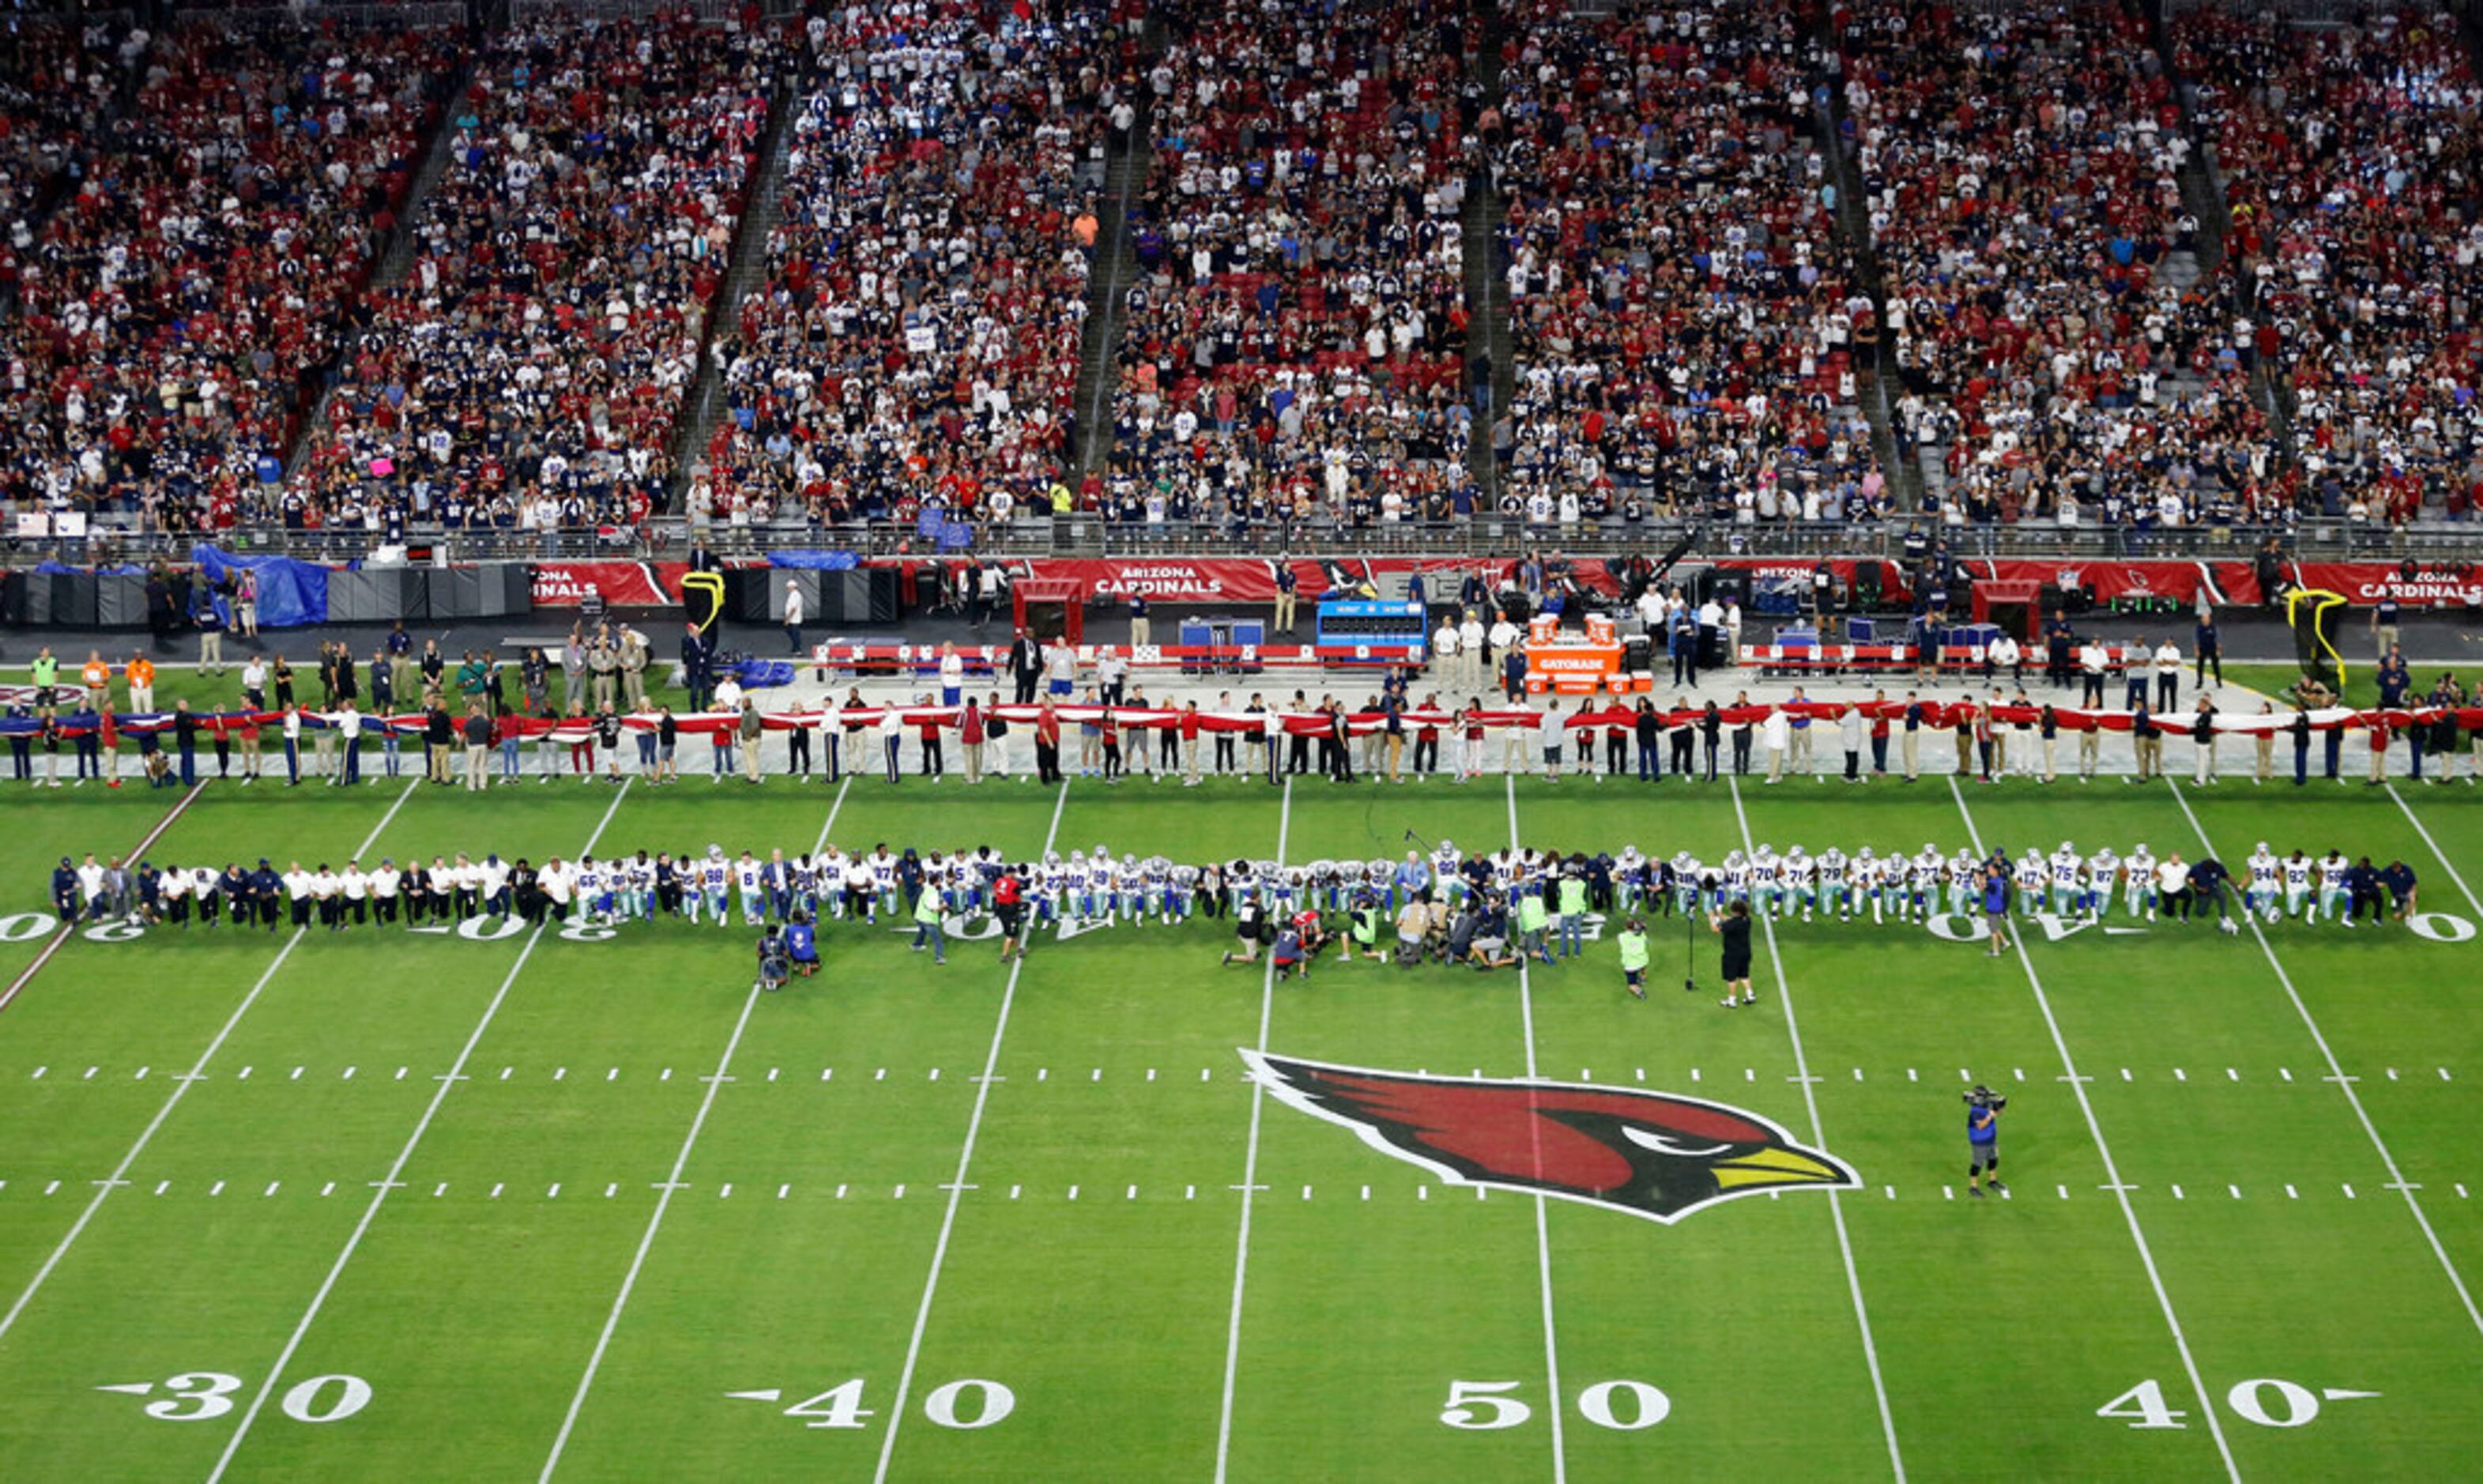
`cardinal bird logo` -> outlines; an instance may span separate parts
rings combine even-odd
[[[1776,1124],[1748,1111],[1694,1098],[1592,1085],[1431,1076],[1307,1061],[1241,1049],[1254,1078],[1276,1098],[1304,1112],[1350,1128],[1375,1149],[1435,1172],[1452,1182],[1538,1193],[1629,1213],[1666,1224],[1725,1200],[1787,1188],[1857,1189],[1861,1182],[1852,1169],[1824,1152],[1803,1147]]]

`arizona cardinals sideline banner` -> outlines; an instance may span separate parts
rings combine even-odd
[[[531,565],[531,601],[537,608],[574,608],[581,605],[591,590],[612,606],[656,606],[681,602],[681,583],[689,567],[685,562],[662,562],[607,560],[541,562]]]

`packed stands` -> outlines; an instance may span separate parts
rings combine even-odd
[[[940,7],[926,23],[915,6],[851,7],[810,28],[814,66],[792,124],[778,223],[767,239],[767,284],[742,303],[715,348],[730,409],[707,443],[708,473],[690,484],[691,513],[736,524],[807,514],[826,522],[883,517],[912,525],[927,502],[961,519],[1004,516],[1049,490],[1064,463],[1097,226],[1091,198],[1103,179],[1108,115],[1130,92],[1104,12],[1090,6],[985,4]]]
[[[175,28],[144,47],[143,72],[125,107],[100,105],[92,57],[81,63],[76,119],[111,119],[82,145],[81,180],[18,253],[21,307],[1,328],[7,444],[0,452],[0,485],[13,506],[132,513],[173,531],[272,520],[276,503],[269,484],[300,411],[306,378],[333,354],[340,313],[359,292],[408,192],[427,112],[459,49],[454,38],[434,31],[336,37],[279,21],[232,31],[213,22]],[[41,65],[66,85],[67,57]]]
[[[669,440],[692,379],[755,167],[782,49],[773,32],[674,15],[634,22],[532,19],[492,40],[451,114],[448,167],[411,225],[415,252],[406,278],[374,291],[366,324],[345,348],[337,386],[282,492],[284,519],[387,527],[408,521],[521,531],[633,522],[667,497]]]
[[[2115,4],[2053,4],[1985,9],[1918,8],[1873,0],[1844,13],[1840,31],[1846,104],[1856,124],[1873,243],[1887,281],[1891,346],[1909,396],[1898,412],[1905,442],[1942,444],[1950,517],[2169,526],[2275,518],[2286,501],[2281,449],[2248,381],[2256,347],[2225,275],[2199,276],[2196,223],[2185,214],[2179,176],[2191,147],[2171,85],[2138,13]]]
[[[2177,66],[2201,85],[2201,109],[2230,203],[2234,256],[2258,310],[2256,334],[2291,394],[2293,426],[2306,484],[2320,509],[2398,524],[2422,515],[2466,517],[2474,508],[2483,441],[2474,321],[2483,288],[2483,229],[2474,194],[2483,153],[2476,119],[2483,93],[2451,15],[2416,7],[2371,15],[2366,26],[2294,26],[2275,17],[2199,12],[2176,20]]]
[[[1824,49],[1808,22],[1784,3],[1629,4],[1608,16],[1574,18],[1562,0],[1537,0],[1510,29],[1503,78],[1505,132],[1494,140],[1494,177],[1508,202],[1504,254],[1517,380],[1510,438],[1497,446],[1507,504],[1573,524],[1581,516],[1709,514],[1739,520],[1867,518],[1885,510],[1885,486],[1856,394],[1874,314],[1833,222],[1833,190],[1810,87],[1829,73]]]
[[[1468,320],[1459,232],[1467,172],[1463,8],[1426,0],[1347,0],[1334,6],[1277,0],[1256,8],[1187,7],[1151,76],[1153,154],[1144,191],[1128,214],[1138,277],[1128,292],[1111,405],[1113,462],[1097,498],[1107,518],[1135,523],[1318,517],[1358,524],[1448,516],[1454,502],[1472,502],[1464,466],[1473,412],[1464,393]]]

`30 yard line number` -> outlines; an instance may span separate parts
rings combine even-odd
[[[143,1407],[145,1415],[156,1420],[182,1422],[205,1420],[227,1415],[234,1409],[233,1395],[243,1388],[243,1378],[227,1373],[186,1371],[162,1381],[103,1385],[95,1390],[147,1397],[160,1391],[165,1394]],[[367,1380],[348,1374],[330,1374],[307,1378],[289,1389],[280,1399],[281,1414],[298,1422],[317,1424],[345,1420],[365,1409],[375,1394]]]
[[[1589,1385],[1579,1391],[1575,1402],[1580,1415],[1592,1424],[1616,1431],[1638,1431],[1655,1426],[1669,1418],[1672,1404],[1667,1394],[1656,1387],[1636,1380],[1610,1380]],[[1533,1405],[1516,1395],[1525,1383],[1517,1381],[1477,1382],[1453,1380],[1439,1420],[1445,1425],[1465,1430],[1498,1430],[1519,1426],[1532,1419]]]

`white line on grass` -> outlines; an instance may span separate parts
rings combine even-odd
[[[516,960],[459,1053],[449,1073],[440,1078],[438,1088],[338,1255],[252,1400],[210,1473],[209,1484],[222,1479],[334,1287],[386,1202],[449,1094],[465,1077],[467,1065],[553,918],[548,913],[527,937]],[[590,853],[619,809],[636,778],[626,778],[579,854]]]
[[[1565,1451],[1562,1425],[1564,1396],[1560,1379],[1554,1297],[1548,1232],[1547,1198],[1538,1191],[1534,1198],[1537,1234],[1539,1285],[1546,1357],[1548,1395],[1552,1404],[1547,1408],[1555,1484],[1565,1484]],[[1525,1044],[1526,1076],[1531,1082],[1539,1076],[1532,1010],[1530,967],[1522,945],[1518,955],[1521,1019]],[[1519,832],[1513,772],[1504,774],[1512,854],[1523,851],[1523,842]],[[1529,1126],[1537,1172],[1543,1168],[1538,1118],[1530,1118]]]
[[[2393,782],[2389,782],[2386,790],[2442,864],[2471,909],[2479,917],[2483,917],[2483,906],[2423,823],[2399,793]],[[5,998],[0,998],[0,1003],[5,1003]]]
[[[874,1475],[875,1481],[887,1478],[939,1282],[987,1102],[1025,959],[1022,941],[1019,957],[1012,962],[984,1067],[975,1097],[911,1337]],[[1048,853],[1054,846],[1067,799],[1067,783],[1061,784],[1043,849]]]
[[[2078,1070],[2020,935],[2012,934],[2012,942],[2067,1073],[2072,1078],[2069,1083],[2088,1126],[2114,1198],[2118,1202],[2209,1430],[2231,1480],[2239,1484],[2240,1474],[2217,1413],[2217,1400],[2207,1390],[2129,1198],[2129,1188],[2121,1178],[2083,1080],[2075,1080]],[[1979,859],[1989,857],[1954,774],[1948,782]]]
[[[64,921],[50,941],[38,955],[0,994],[0,1009],[5,1009],[57,953],[76,930],[77,921]],[[147,850],[187,809],[206,785],[202,779],[187,791],[124,859],[134,861],[142,858]]]
[[[1253,1077],[1234,1283],[1220,1407],[1215,1479],[1220,1484],[1227,1479],[1253,1200],[1258,1181],[1256,1174],[1265,1088]],[[1271,952],[1264,971],[1262,1010],[1256,1047],[1263,1055],[1268,1048],[1272,1015],[1273,957]],[[1276,861],[1281,867],[1288,848],[1292,776],[1287,776],[1281,807]]]
[[[1902,1484],[1907,1477],[1888,1395],[1842,1208],[1840,1191],[1832,1189],[1827,1193],[1894,1476]],[[1769,948],[1773,974],[1776,980],[1800,1082],[1808,1114],[1815,1148],[1826,1149],[1827,1141],[1803,1045],[1787,976],[1769,914],[1759,914],[1759,921]],[[1755,854],[1756,847],[1735,778],[1727,780],[1747,851]]]
[[[582,1374],[539,1477],[549,1480],[558,1466],[672,1200],[681,1188],[683,1175],[696,1143],[730,1071],[730,1066],[759,998],[760,988],[754,983],[685,1136]],[[840,785],[812,855],[820,856],[853,778],[849,773]]]
[[[2479,1331],[2483,1331],[2483,1314],[2453,1260],[2442,1243],[2415,1193],[2416,1186],[2409,1184],[2355,1089],[2354,1080],[2345,1075],[2333,1049],[2254,915],[2245,911],[2242,915],[2331,1072],[2330,1077],[2343,1095],[2379,1155],[2389,1178],[2389,1188],[2399,1191],[2456,1292],[2468,1315]],[[2177,784],[2168,777],[2166,781],[2207,854],[2215,850],[2194,809]]]
[[[125,1176],[206,1068],[308,930],[297,928],[183,1077],[174,1077],[172,1093],[109,1177],[4,1316],[0,1316],[0,1337],[7,1334],[111,1194],[124,1182]],[[367,853],[413,791],[414,784],[409,783],[355,854]],[[158,835],[188,803],[187,797],[157,829]]]

